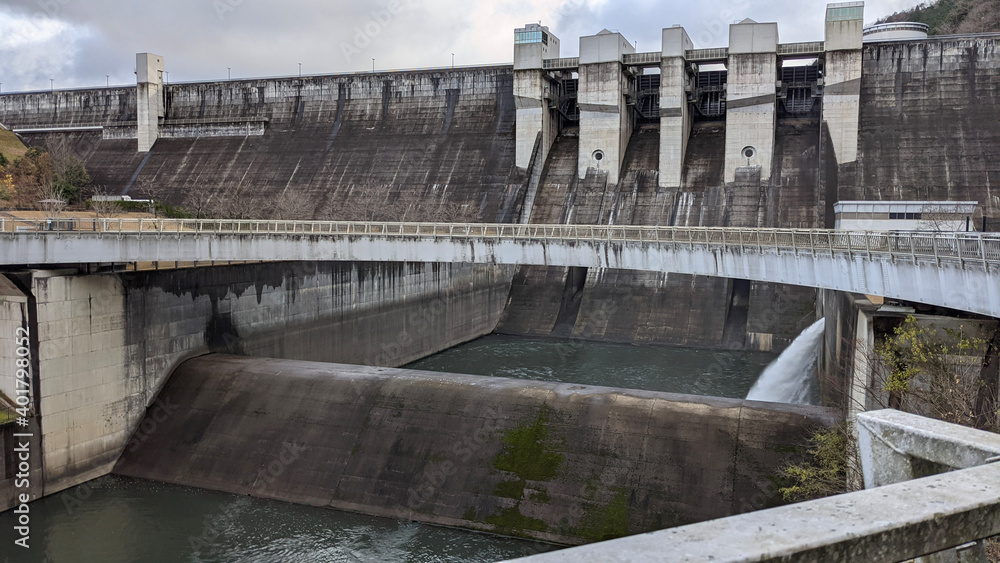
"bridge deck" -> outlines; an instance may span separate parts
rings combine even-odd
[[[56,221],[31,221],[0,218],[0,265],[197,261],[320,260],[462,262],[617,268],[726,277],[844,290],[943,306],[1000,317],[1000,235],[979,233],[899,232],[859,232],[823,230],[620,226],[283,221],[131,219],[60,219]]]

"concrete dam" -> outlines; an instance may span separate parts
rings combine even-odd
[[[869,329],[858,296],[806,287],[728,278],[608,268],[417,262],[287,262],[279,256],[268,262],[140,271],[100,263],[7,267],[0,278],[0,325],[30,328],[33,382],[32,495],[53,495],[108,473],[573,545],[729,516],[781,504],[773,478],[778,468],[799,458],[815,429],[838,425],[850,411],[842,383],[850,378],[852,352],[837,341]],[[664,28],[662,50],[641,54],[617,32],[581,37],[579,57],[561,57],[557,36],[535,24],[515,31],[514,64],[175,84],[163,82],[164,56],[139,54],[136,87],[0,94],[0,122],[29,144],[67,151],[83,160],[94,181],[117,194],[150,198],[197,212],[223,199],[258,212],[288,207],[297,219],[653,226],[833,228],[835,203],[842,200],[962,200],[979,202],[976,228],[1000,225],[1000,200],[992,187],[1000,176],[1000,34],[865,43],[861,14],[852,3],[828,8],[824,42],[781,44],[777,24],[748,20],[731,26],[729,47],[695,48],[683,27]],[[706,349],[779,352],[825,314],[823,406],[799,406],[581,385],[535,382],[400,369],[411,362],[489,334]],[[13,472],[0,477],[0,509],[16,505]],[[283,478],[269,479],[268,466],[277,459]],[[6,451],[15,440],[7,425],[0,437]],[[929,313],[952,313],[940,307],[916,308]]]

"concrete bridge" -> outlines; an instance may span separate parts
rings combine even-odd
[[[817,230],[563,225],[464,224],[124,219],[64,219],[36,222],[0,218],[0,265],[50,265],[193,261],[351,261],[514,264],[611,268],[713,276],[804,286],[876,295],[1000,317],[1000,235],[976,233],[893,232],[859,232]]]

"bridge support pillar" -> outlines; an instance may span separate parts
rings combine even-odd
[[[163,56],[147,53],[139,53],[136,57],[137,95],[137,122],[138,152],[149,152],[158,137],[159,118],[164,117],[163,84],[164,62]]]
[[[550,82],[544,69],[544,59],[559,58],[560,51],[559,40],[549,32],[547,27],[536,24],[528,24],[523,28],[515,29],[514,60],[514,94],[516,109],[516,166],[521,169],[527,169],[531,162],[536,142],[540,137],[540,149],[536,166],[542,166],[550,148],[558,132],[558,122],[554,112],[549,109],[549,101],[553,99]]]
[[[631,94],[634,87],[634,80],[623,65],[624,54],[633,54],[636,50],[621,34],[605,30],[596,35],[581,37],[580,48],[578,103],[580,114],[578,176],[583,179],[591,169],[607,173],[607,183],[617,184],[624,154],[632,132],[633,120],[626,104],[626,95]]]
[[[659,187],[680,187],[682,179],[682,170],[691,129],[691,116],[687,98],[688,76],[685,53],[693,47],[693,43],[683,27],[663,28],[662,37],[662,49],[660,95],[660,130]]]
[[[828,4],[826,16],[824,94],[822,114],[824,124],[829,133],[835,158],[838,164],[853,162],[857,160],[862,56],[864,2],[845,2]]]
[[[761,182],[766,183],[770,177],[774,149],[776,108],[776,85],[778,74],[777,47],[778,41],[777,23],[758,23],[748,19],[730,26],[726,118],[726,142],[725,183],[735,182],[737,167],[759,167]]]

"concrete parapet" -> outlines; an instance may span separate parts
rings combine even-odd
[[[864,471],[864,483],[866,488],[874,488],[910,480],[921,475],[914,467],[914,460],[920,460],[930,462],[946,470],[963,469],[1000,461],[1000,435],[994,433],[949,423],[895,410],[886,409],[857,414],[858,446]]]

